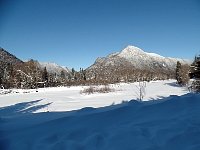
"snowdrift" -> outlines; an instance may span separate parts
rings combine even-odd
[[[104,150],[177,150],[200,150],[200,95],[191,94],[187,94],[182,96],[172,96],[158,100],[143,102],[139,102],[134,100],[117,105],[100,108],[84,108],[78,111],[62,112],[58,112],[32,113],[32,110],[38,109],[30,103],[22,103],[0,109],[0,149],[3,150],[95,150],[99,149]],[[25,107],[29,107],[28,111],[24,111]]]

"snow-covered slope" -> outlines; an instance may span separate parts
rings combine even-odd
[[[51,112],[32,114],[31,112],[38,108],[33,106],[37,101],[26,103],[20,103],[16,105],[5,107],[0,109],[0,149],[5,150],[83,150],[149,150],[200,150],[200,99],[200,95],[187,94],[182,96],[171,96],[159,100],[147,102],[139,102],[134,100],[120,104],[97,109],[88,107],[77,111],[65,112]],[[97,100],[100,101],[104,99],[100,98]]]
[[[59,66],[59,65],[55,63],[45,62],[39,62],[39,64],[41,68],[45,68],[46,66],[47,71],[50,73],[56,74],[55,73],[58,75],[60,75],[61,71],[64,71],[66,73],[70,73],[71,72],[67,67]]]
[[[131,63],[134,68],[140,69],[155,70],[159,68],[165,69],[168,70],[174,70],[176,66],[177,61],[179,61],[182,63],[189,63],[189,61],[181,59],[175,58],[164,57],[154,53],[148,53],[137,47],[133,46],[128,46],[120,52],[109,55],[106,57],[102,58],[98,58],[94,64],[90,67],[87,69],[97,68],[98,64],[101,63],[101,65],[107,66],[109,65],[114,66],[118,66],[118,63],[122,63],[126,61],[127,62]]]
[[[174,58],[164,57],[154,53],[149,53],[145,52],[139,48],[134,46],[129,46],[124,49],[117,55],[120,57],[122,57],[128,60],[137,68],[142,68],[146,66],[150,68],[157,66],[163,66],[164,68],[168,68],[172,69],[175,68],[177,61],[180,61],[182,63],[187,63],[187,61],[182,59]]]

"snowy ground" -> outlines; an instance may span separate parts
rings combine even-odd
[[[0,100],[0,150],[200,150],[200,95],[196,94],[188,94],[186,89],[176,86],[173,80],[167,81],[160,81],[148,83],[147,88],[147,93],[145,99],[153,101],[139,102],[131,99],[136,98],[134,88],[134,84],[125,84],[115,85],[116,92],[105,94],[83,95],[79,93],[82,87],[61,88],[39,89],[38,93],[33,92],[24,94],[22,90],[16,93],[1,95]],[[79,110],[60,112],[55,111],[78,109],[83,108]],[[122,103],[117,105],[110,105],[114,103]],[[89,106],[100,107],[102,108],[92,108]],[[42,113],[31,113],[42,111]],[[51,112],[46,112],[47,108]],[[112,106],[102,107],[106,105]]]
[[[105,93],[97,93],[89,95],[85,94],[80,94],[80,91],[88,87],[83,87],[79,86],[75,87],[66,87],[52,88],[38,89],[38,93],[36,90],[13,90],[15,93],[8,94],[4,95],[0,95],[0,107],[3,107],[12,105],[23,102],[29,102],[39,100],[39,101],[32,104],[36,106],[44,105],[44,108],[40,107],[42,109],[38,109],[34,112],[58,111],[67,111],[80,109],[86,107],[94,107],[94,108],[112,105],[121,103],[124,101],[129,101],[133,99],[138,99],[139,90],[137,89],[138,83],[124,84],[126,83],[121,83],[114,85],[110,85],[110,87],[115,89],[115,92]],[[188,93],[188,89],[179,87],[175,84],[175,80],[168,80],[166,81],[153,81],[146,84],[146,94],[144,98],[144,101],[148,100],[157,99],[161,97],[167,97],[171,95],[182,95]]]

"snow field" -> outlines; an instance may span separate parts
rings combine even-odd
[[[102,108],[82,108],[84,109],[68,112],[56,112],[34,113],[30,113],[28,112],[16,115],[9,113],[9,111],[16,111],[17,114],[20,110],[18,106],[3,108],[5,109],[0,109],[0,148],[4,150],[11,150],[15,149],[26,150],[80,150],[109,150],[127,150],[131,149],[144,150],[175,150],[179,149],[184,150],[200,150],[200,100],[200,95],[187,94],[182,96],[171,96],[161,100],[144,102],[132,101]]]
[[[19,90],[13,89],[13,91],[18,93],[12,93],[4,95],[0,95],[0,107],[10,106],[18,103],[35,101],[36,100],[41,100],[33,104],[33,106],[37,106],[49,104],[48,106],[37,110],[35,112],[59,111],[68,111],[80,109],[86,107],[92,107],[96,108],[101,107],[122,103],[124,101],[129,101],[133,99],[138,99],[139,90],[137,89],[138,83],[129,83],[131,84],[123,83],[118,84],[114,84],[109,86],[116,91],[108,93],[96,93],[88,95],[89,94],[81,94],[80,90],[82,90],[88,86],[67,87],[45,88],[38,89],[38,93],[36,90]],[[182,95],[188,93],[187,89],[183,87],[180,87],[175,84],[175,80],[168,80],[164,81],[152,81],[146,84],[146,93],[143,101],[155,100],[161,97],[167,97],[171,95]]]

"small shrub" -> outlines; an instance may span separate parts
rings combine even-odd
[[[86,88],[80,91],[82,92],[79,93],[83,94],[84,93],[89,94],[93,94],[95,90],[96,89],[92,86],[88,87],[90,88]]]
[[[83,89],[80,93],[83,94],[84,93],[88,94],[99,93],[105,93],[114,92],[114,89],[109,87],[109,86],[106,85],[102,87],[95,87],[91,86],[88,88]]]
[[[105,85],[105,86],[95,90],[97,91],[95,92],[102,93],[106,93],[113,92],[115,90],[109,87],[110,86]]]

